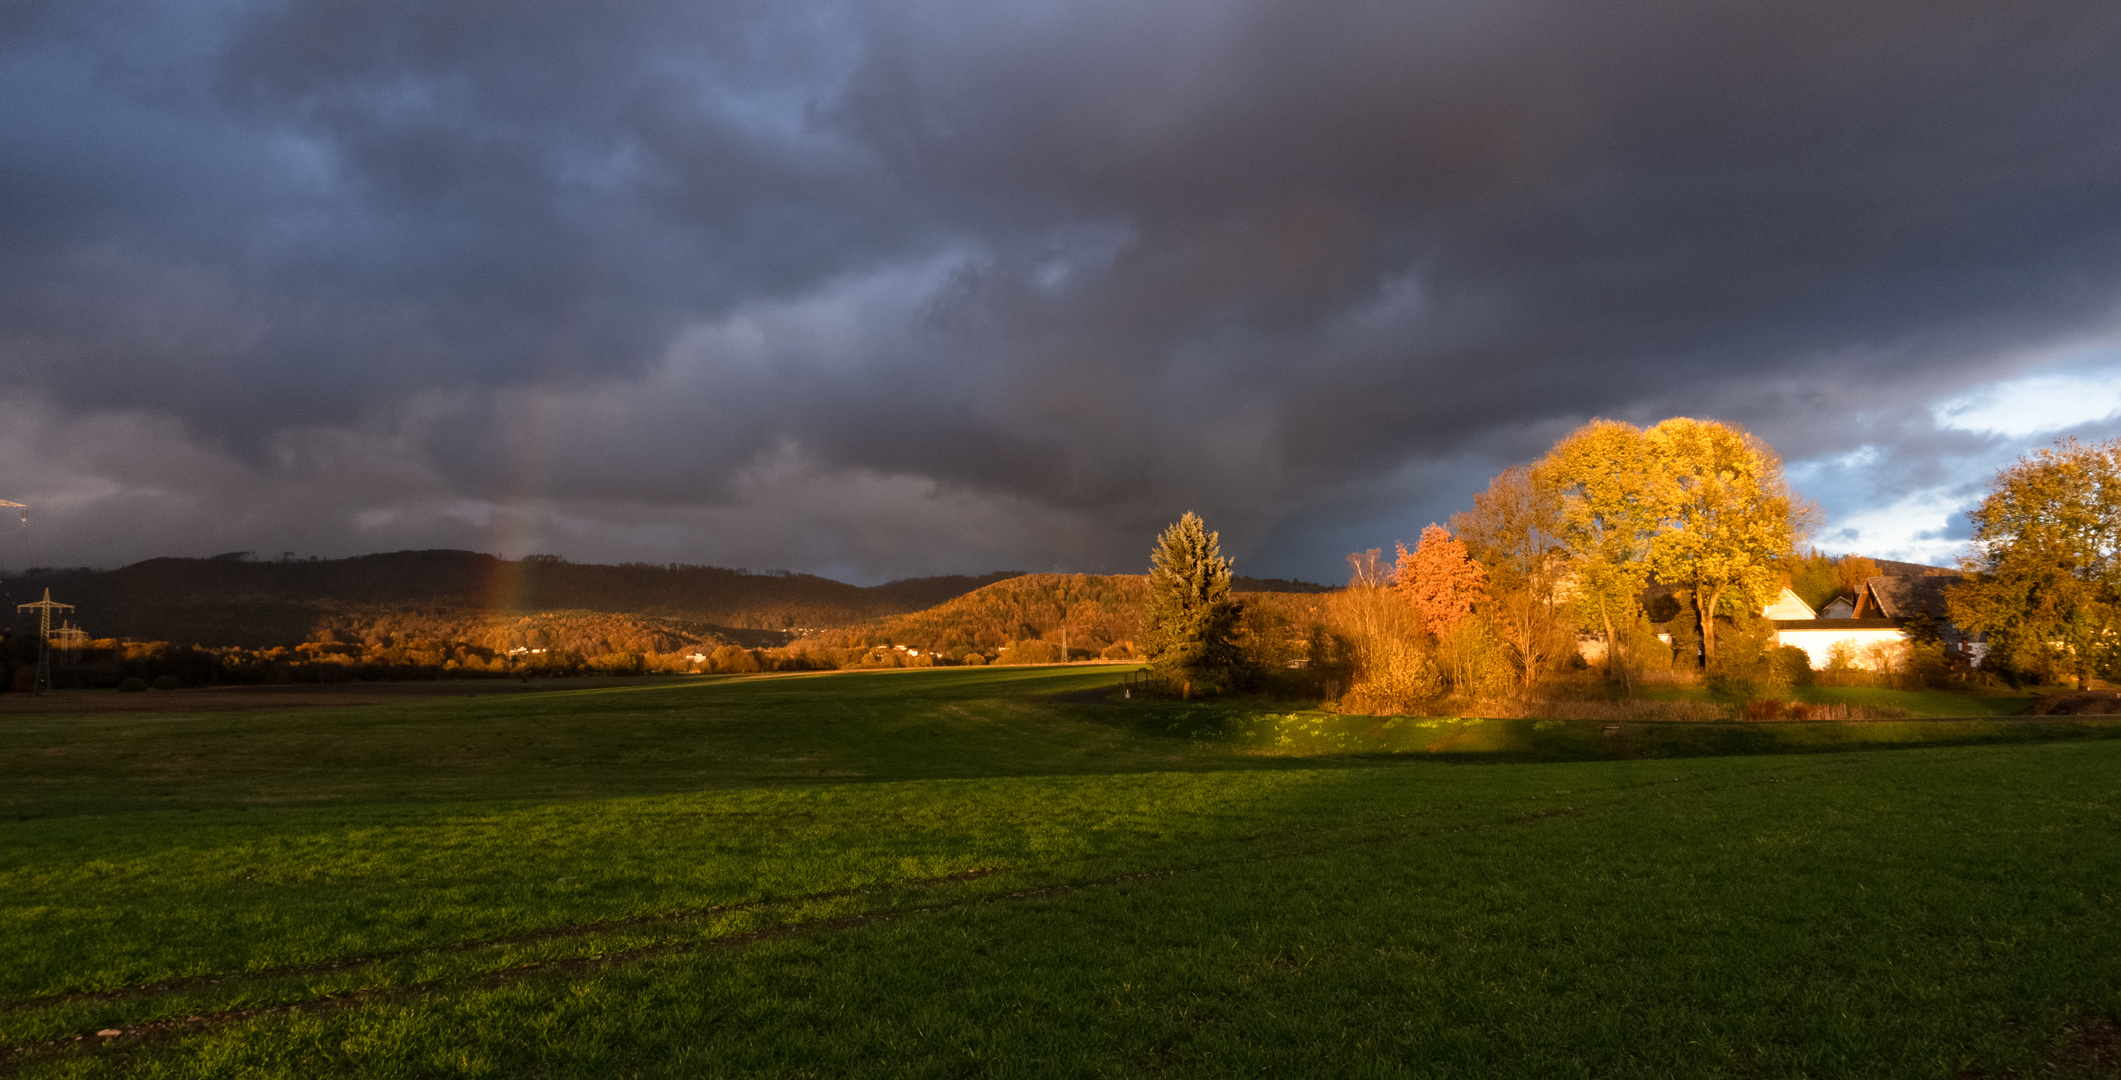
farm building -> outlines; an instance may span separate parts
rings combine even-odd
[[[1814,668],[1825,668],[1838,645],[1862,667],[1878,666],[1879,649],[1890,649],[1905,641],[1909,622],[1927,616],[1947,647],[1977,665],[1985,648],[1961,632],[1950,620],[1945,598],[1946,589],[1962,579],[1955,571],[1924,567],[1919,573],[1870,576],[1855,599],[1837,598],[1816,614],[1788,589],[1762,613],[1775,621],[1778,643],[1804,649]]]
[[[1837,650],[1856,666],[1874,669],[1883,666],[1906,644],[1908,623],[1926,616],[1947,647],[1978,667],[1986,646],[1964,634],[1951,622],[1945,598],[1946,589],[1963,579],[1959,572],[1917,564],[1881,561],[1893,571],[1868,578],[1857,597],[1837,597],[1816,611],[1787,587],[1761,611],[1776,627],[1776,643],[1803,649],[1815,669],[1828,668]],[[1643,607],[1658,619],[1684,618],[1674,588],[1654,583],[1643,593]],[[1577,652],[1587,664],[1603,663],[1606,644],[1601,636],[1585,630],[1578,635]],[[1670,645],[1669,622],[1657,622],[1658,638]]]

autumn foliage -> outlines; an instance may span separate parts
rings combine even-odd
[[[1390,589],[1379,589],[1374,557],[1355,556],[1349,599],[1334,607],[1351,682],[1342,704],[1353,709],[1385,701],[1404,708],[1407,688],[1422,686],[1461,705],[1529,694],[1558,668],[1575,661],[1578,628],[1599,636],[1608,675],[1631,685],[1636,673],[1672,668],[1676,649],[1660,640],[1642,601],[1653,582],[1675,595],[1687,617],[1670,623],[1672,639],[1682,652],[1697,640],[1714,667],[1718,662],[1718,617],[1746,621],[1790,578],[1796,542],[1804,536],[1814,511],[1790,491],[1774,450],[1734,425],[1677,416],[1646,428],[1615,421],[1594,420],[1561,440],[1537,462],[1509,468],[1474,497],[1474,508],[1451,519],[1454,530],[1428,525],[1411,551],[1401,544]],[[1387,592],[1406,616],[1402,623],[1375,605]],[[1737,653],[1752,653],[1741,633]]]
[[[1409,552],[1403,544],[1399,545],[1394,584],[1400,595],[1414,607],[1422,630],[1442,638],[1450,633],[1472,614],[1476,606],[1489,601],[1486,570],[1469,555],[1466,544],[1453,538],[1447,529],[1433,523],[1425,528],[1414,551]]]

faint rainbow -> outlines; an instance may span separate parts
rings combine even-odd
[[[501,495],[495,499],[488,523],[486,546],[497,558],[481,588],[480,603],[488,610],[503,612],[523,611],[529,608],[524,556],[533,553],[530,545],[537,541],[536,512],[544,496],[551,448],[558,435],[558,406],[543,389],[532,387],[506,396],[497,408],[504,410],[499,427],[506,478]]]

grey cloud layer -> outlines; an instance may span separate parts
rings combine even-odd
[[[1981,438],[1936,430],[1923,406],[2055,343],[2113,333],[2121,287],[2121,11],[2108,4],[1035,3],[110,3],[19,5],[0,28],[0,373],[17,389],[16,426],[106,439],[101,457],[23,448],[11,479],[58,508],[53,541],[110,561],[184,548],[543,542],[578,556],[792,564],[865,576],[1006,566],[1132,568],[1154,527],[1190,506],[1212,515],[1257,572],[1329,574],[1344,547],[1384,544],[1448,510],[1495,464],[1528,456],[1583,417],[1703,413],[1745,422],[1796,458],[1877,445],[1899,462],[1966,460]]]

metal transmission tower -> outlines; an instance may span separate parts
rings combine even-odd
[[[53,602],[46,587],[42,601],[18,605],[18,611],[36,609],[40,615],[40,633],[38,643],[38,661],[34,694],[41,695],[51,691],[51,675],[49,653],[50,626],[52,613],[57,610],[73,610],[73,605]]]

